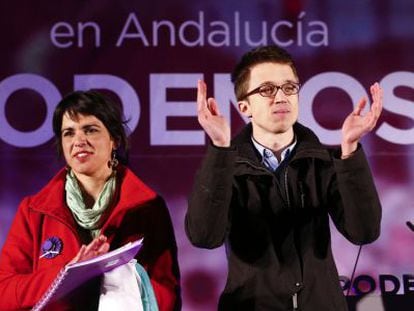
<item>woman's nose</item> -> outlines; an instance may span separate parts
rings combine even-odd
[[[80,132],[81,133],[76,133],[74,139],[74,145],[78,147],[80,147],[86,145],[87,139],[86,141],[86,137],[84,133]]]

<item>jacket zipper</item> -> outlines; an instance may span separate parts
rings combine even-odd
[[[290,210],[291,205],[289,193],[288,188],[288,171],[287,166],[284,171],[284,179],[283,184],[285,189],[284,190],[286,197],[287,208],[289,208]],[[256,169],[257,169],[262,172],[267,173],[265,174],[273,177],[271,178],[275,178],[273,174],[266,169],[262,167],[257,166],[249,161],[244,160],[235,161],[238,163],[245,163]]]
[[[288,170],[286,166],[284,173],[284,185],[286,196],[288,208],[290,209],[291,205],[290,207],[290,198],[288,188]]]
[[[290,202],[290,198],[288,188],[288,167],[286,167],[284,171],[284,181],[283,183],[284,185],[287,203],[288,208],[290,208],[291,203]],[[236,161],[239,163],[246,163],[254,168],[266,173],[266,175],[273,175],[265,169],[261,167],[259,167],[255,165],[249,161]],[[292,304],[293,310],[298,310],[298,294],[297,292],[292,295]],[[304,206],[304,199],[303,187],[301,183],[300,184],[300,194],[302,209]]]
[[[301,182],[299,182],[300,199],[301,203],[301,207],[304,208],[305,208],[305,196],[303,188],[303,183]]]

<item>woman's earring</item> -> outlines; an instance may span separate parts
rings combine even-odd
[[[118,159],[116,157],[116,152],[114,149],[112,152],[112,157],[110,161],[109,166],[113,169],[115,169],[119,163]]]

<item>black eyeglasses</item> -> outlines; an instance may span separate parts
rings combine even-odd
[[[274,84],[270,83],[268,83],[264,84],[249,92],[246,95],[242,96],[240,100],[242,100],[254,94],[259,93],[261,96],[266,97],[274,97],[279,89],[281,89],[284,94],[288,96],[290,95],[294,95],[298,93],[300,88],[300,83],[288,82],[278,86]]]

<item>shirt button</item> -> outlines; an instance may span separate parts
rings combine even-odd
[[[265,149],[264,152],[265,157],[269,158],[273,156],[273,153],[269,150]]]

